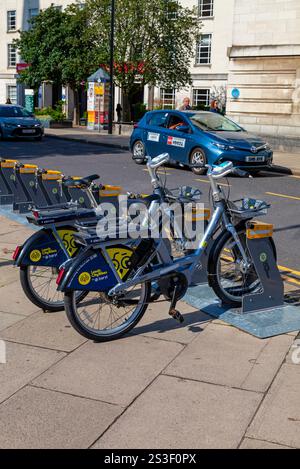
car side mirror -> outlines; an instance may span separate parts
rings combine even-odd
[[[176,130],[184,133],[189,133],[190,131],[190,127],[187,125],[182,125],[184,126],[180,126],[176,127]]]

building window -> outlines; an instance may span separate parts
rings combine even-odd
[[[39,14],[39,8],[31,8],[33,9],[29,9],[29,13],[28,15],[29,19],[31,19]]]
[[[199,0],[199,5],[198,3],[199,9],[199,16],[204,18],[211,17],[213,16],[214,12],[214,0]]]
[[[8,44],[8,67],[16,67],[17,60],[17,56],[16,47],[11,44]]]
[[[17,30],[16,29],[16,10],[12,10],[7,12],[7,30],[8,32]]]
[[[177,18],[178,8],[178,0],[167,0],[167,15],[168,19],[175,19]]]
[[[193,105],[194,107],[198,107],[209,106],[210,102],[210,90],[208,89],[193,89]]]
[[[201,34],[200,39],[197,44],[196,57],[196,64],[210,64],[211,62],[211,50],[212,34]]]
[[[170,89],[160,89],[160,97],[163,109],[174,109],[175,105],[175,89]]]
[[[12,104],[17,104],[17,87],[14,85],[7,85],[7,99],[9,99]]]

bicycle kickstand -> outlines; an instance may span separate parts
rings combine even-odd
[[[177,310],[175,309],[177,301],[176,295],[177,291],[177,286],[175,286],[171,302],[169,310],[169,315],[174,319],[180,323],[182,323],[184,322],[184,318],[181,313]]]

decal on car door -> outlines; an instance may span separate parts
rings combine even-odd
[[[185,148],[186,140],[186,139],[177,138],[177,137],[168,136],[167,143],[167,145],[175,146],[181,148]]]
[[[150,141],[155,142],[159,142],[160,138],[160,134],[152,132],[148,132],[148,135],[147,140]]]

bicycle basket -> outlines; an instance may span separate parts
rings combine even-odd
[[[270,208],[270,204],[268,204],[264,201],[250,198],[246,198],[244,199],[240,199],[233,202],[229,202],[229,209],[233,216],[243,219],[250,219],[254,217],[262,216],[266,215],[269,208]]]
[[[199,203],[201,199],[202,192],[197,188],[192,187],[188,186],[181,186],[178,188],[170,190],[170,192],[173,196],[177,198],[179,202],[186,203]]]

